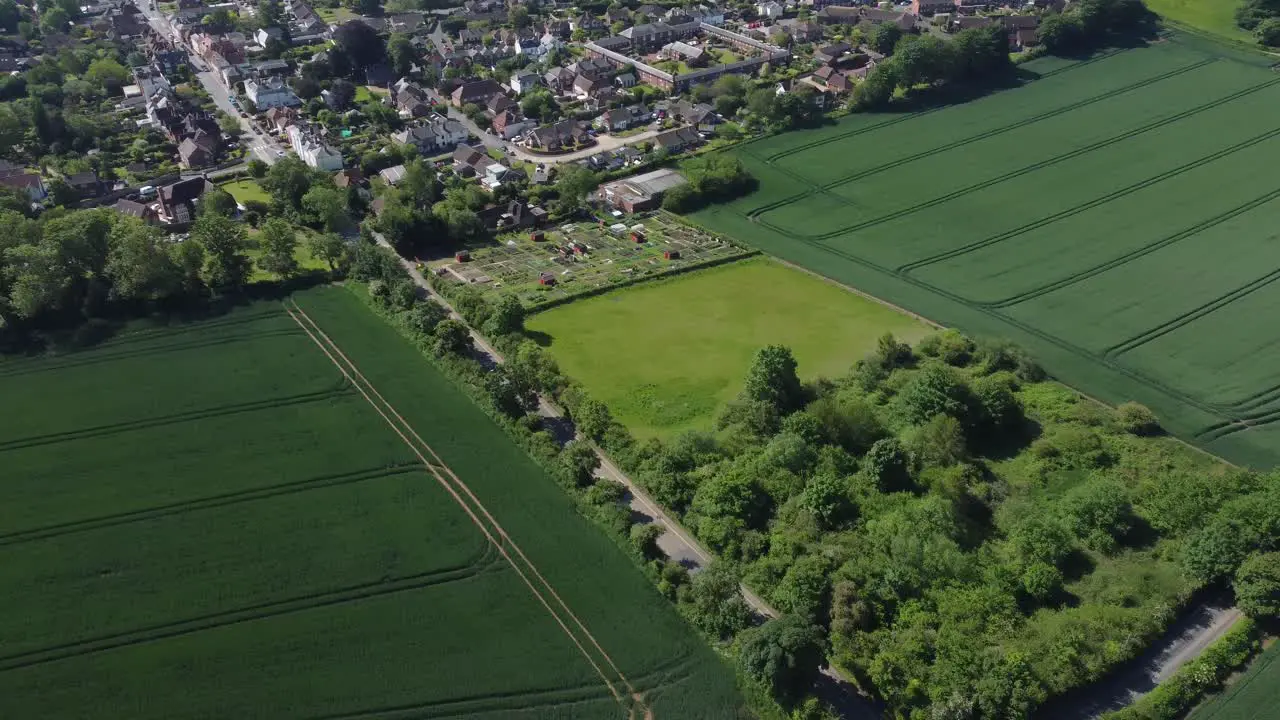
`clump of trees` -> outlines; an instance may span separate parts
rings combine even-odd
[[[1062,13],[1047,16],[1038,28],[1038,36],[1046,51],[1059,55],[1083,52],[1141,34],[1149,29],[1155,17],[1140,0],[1084,0],[1073,4]]]
[[[1246,0],[1236,10],[1236,22],[1241,28],[1254,32],[1260,44],[1270,47],[1280,47],[1280,3],[1275,0]]]
[[[922,86],[929,86],[999,83],[1012,69],[1006,31],[1001,24],[965,30],[957,34],[950,43],[932,35],[910,35],[894,40],[892,56],[877,66],[854,90],[851,105],[856,110],[871,110],[886,107],[897,93],[904,93]],[[877,44],[881,41],[881,33],[876,32]]]
[[[752,192],[758,184],[736,156],[725,153],[711,153],[685,161],[680,168],[688,183],[670,189],[663,198],[663,208],[673,212],[684,213],[691,212],[709,204],[728,201]]]

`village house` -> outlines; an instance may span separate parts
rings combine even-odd
[[[681,100],[671,103],[668,107],[666,113],[668,117],[693,126],[700,132],[712,132],[721,121],[710,105],[703,103],[694,104]]]
[[[296,122],[298,115],[297,111],[292,108],[286,107],[277,107],[269,109],[265,114],[265,119],[276,132],[285,132],[288,126]]]
[[[326,171],[336,171],[343,168],[343,160],[341,154],[329,146],[320,135],[309,127],[303,127],[298,124],[288,126],[287,133],[293,150],[304,163],[311,167]]]
[[[755,8],[757,16],[764,18],[773,19],[780,18],[784,12],[784,7],[779,3],[773,0],[769,0],[765,2],[758,3]]]
[[[397,143],[414,145],[422,155],[431,155],[450,149],[467,140],[469,134],[465,126],[457,121],[432,113],[424,123],[415,125],[392,135]]]
[[[840,42],[821,47],[814,51],[814,57],[819,63],[826,64],[836,63],[852,50],[851,46],[843,42]]]
[[[573,83],[575,76],[574,72],[567,68],[561,67],[557,67],[548,71],[543,75],[543,79],[547,87],[555,94],[563,94],[572,88]]]
[[[465,105],[472,104],[483,105],[489,98],[502,92],[501,86],[495,81],[490,79],[475,81],[463,83],[452,92],[451,101],[454,106],[459,108]]]
[[[521,70],[513,73],[510,78],[509,82],[511,90],[519,97],[533,89],[542,85],[542,80],[538,74],[532,72]]]
[[[157,195],[157,217],[161,223],[174,226],[185,226],[190,224],[196,216],[196,204],[205,193],[216,186],[203,177],[190,178],[159,188]]]
[[[15,172],[0,174],[0,185],[16,190],[25,192],[32,203],[38,203],[47,197],[48,193],[47,189],[40,174],[19,170]]]
[[[367,183],[362,172],[357,168],[350,168],[338,171],[333,177],[335,186],[341,189],[348,190],[353,188],[360,189]]]
[[[300,99],[295,95],[290,87],[279,77],[272,76],[262,80],[248,80],[244,81],[245,96],[251,101],[258,110],[262,110],[279,107],[294,107],[302,104]]]
[[[464,145],[459,145],[455,150],[452,157],[452,164],[455,174],[466,178],[484,175],[489,166],[498,163],[487,155],[482,148],[477,148]]]
[[[490,97],[484,106],[487,113],[494,115],[509,109],[519,107],[516,103],[505,95],[500,94]]]
[[[595,124],[600,128],[608,132],[618,132],[641,126],[651,121],[653,116],[651,111],[642,105],[633,105],[628,107],[612,109],[606,111],[596,119]]]
[[[120,214],[135,217],[147,224],[154,225],[160,222],[158,210],[153,206],[125,198],[121,198],[114,204],[113,209]]]
[[[530,128],[537,124],[515,111],[508,109],[495,115],[491,121],[490,132],[504,140],[514,139]]]
[[[531,149],[552,152],[563,150],[591,141],[590,135],[580,122],[572,119],[567,119],[557,123],[532,129],[525,132],[522,138],[523,145]]]
[[[697,131],[690,127],[686,126],[661,133],[654,137],[655,146],[671,154],[682,152],[700,144],[702,140]]]
[[[910,12],[915,15],[924,17],[931,16],[940,12],[950,12],[954,10],[956,6],[956,0],[912,0]]]

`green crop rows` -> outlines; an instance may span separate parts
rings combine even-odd
[[[1010,338],[1032,349],[1056,376],[1114,403],[1133,399],[1153,407],[1170,430],[1236,462],[1271,466],[1280,460],[1280,388],[1273,369],[1280,333],[1272,318],[1280,301],[1280,183],[1273,175],[1280,158],[1280,127],[1273,110],[1280,101],[1280,77],[1265,65],[1175,36],[1145,48],[1111,51],[1080,62],[1049,58],[1023,66],[1037,77],[1023,86],[959,106],[892,115],[854,115],[829,128],[757,140],[735,150],[761,184],[754,195],[698,214],[701,224],[972,334]]]
[[[1274,716],[1276,708],[1280,706],[1280,662],[1280,646],[1273,646],[1260,657],[1254,660],[1244,674],[1237,678],[1219,695],[1207,701],[1190,715],[1190,720],[1252,720]]]
[[[262,302],[200,324],[132,329],[88,351],[0,362],[0,389],[8,411],[0,416],[0,582],[10,589],[0,609],[0,696],[12,717],[143,718],[218,717],[506,717],[623,718],[635,710],[629,697],[617,701],[585,655],[436,477],[382,416],[279,303]],[[296,299],[486,506],[612,658],[656,717],[734,717],[741,704],[731,674],[607,538],[578,517],[561,492],[486,416],[345,289],[311,290]]]

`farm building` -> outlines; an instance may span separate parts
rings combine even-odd
[[[675,171],[668,169],[661,169],[644,174],[607,183],[601,186],[599,192],[604,202],[615,208],[631,213],[657,208],[665,192],[686,182],[685,178]]]

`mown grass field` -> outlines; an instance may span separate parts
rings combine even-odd
[[[32,718],[341,717],[625,718],[634,701],[616,701],[605,681],[633,687],[656,717],[734,717],[741,703],[731,674],[609,540],[579,517],[559,489],[482,412],[344,288],[321,288],[296,295],[298,304],[366,378],[353,384],[277,302],[262,301],[202,323],[132,328],[91,349],[52,356],[0,359],[0,391],[10,412],[0,414],[0,582],[13,590],[0,597],[0,690],[7,716]],[[447,465],[489,512],[528,557],[528,566],[509,562],[436,477]],[[376,390],[440,456],[427,464],[364,394]],[[516,569],[536,568],[564,602],[547,609]]]
[[[930,329],[915,319],[772,260],[754,259],[692,273],[665,281],[641,285],[561,306],[532,316],[526,324],[531,331],[545,335],[551,351],[567,374],[582,381],[593,395],[603,401],[638,437],[670,436],[684,430],[710,428],[716,409],[739,393],[753,354],[766,344],[790,345],[806,378],[841,375],[849,370],[850,359],[864,356],[886,331],[913,342]]]
[[[1223,693],[1209,700],[1189,715],[1190,720],[1253,720],[1275,716],[1276,708],[1280,706],[1280,661],[1280,645],[1274,645],[1252,663],[1245,673],[1233,681]]]
[[[1271,110],[1280,100],[1280,80],[1263,59],[1252,59],[1209,43],[1175,36],[1148,47],[1110,51],[1082,61],[1047,58],[1022,66],[1037,77],[1022,86],[961,105],[899,114],[854,115],[823,129],[768,138],[734,149],[760,182],[760,191],[737,202],[703,211],[695,218],[706,226],[976,336],[1007,337],[1031,349],[1054,375],[1104,400],[1145,402],[1177,434],[1233,461],[1268,466],[1280,461],[1280,390],[1273,368],[1280,327],[1268,320],[1280,303],[1280,187],[1271,170],[1280,158],[1280,129]]]

